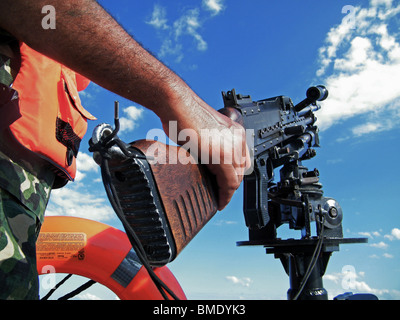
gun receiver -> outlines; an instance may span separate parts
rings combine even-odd
[[[268,190],[274,178],[274,169],[290,161],[308,159],[314,155],[310,148],[319,146],[318,129],[314,124],[316,120],[314,113],[321,107],[316,102],[326,99],[328,92],[324,86],[318,86],[307,89],[307,98],[295,106],[289,97],[282,96],[256,101],[252,101],[251,97],[238,94],[234,90],[222,93],[225,107],[219,111],[242,125],[247,129],[254,129],[254,147],[251,151],[254,161],[254,169],[252,173],[244,177],[244,213],[247,226],[251,229],[259,229],[264,227],[270,222],[270,216],[268,210]]]

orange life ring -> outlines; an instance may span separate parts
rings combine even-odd
[[[59,216],[50,216],[45,218],[37,244],[37,268],[39,274],[45,274],[49,266],[57,273],[64,273],[80,275],[93,280],[109,288],[122,300],[157,300],[163,298],[150,278],[147,272],[138,259],[126,235],[123,231],[102,223],[82,218]],[[158,277],[181,299],[185,301],[186,297],[178,282],[170,270],[165,266],[154,270]]]

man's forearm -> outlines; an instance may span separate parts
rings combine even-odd
[[[179,131],[186,128],[192,128],[198,135],[198,154],[206,149],[210,157],[215,151],[203,136],[203,129],[220,129],[220,139],[236,142],[230,151],[220,147],[217,151],[221,161],[216,164],[209,163],[208,168],[215,174],[219,189],[219,208],[221,209],[228,203],[234,192],[239,186],[243,176],[243,165],[239,163],[224,163],[225,156],[231,159],[230,155],[242,150],[246,150],[247,164],[250,164],[243,127],[216,111],[201,99],[173,72],[145,50],[94,0],[0,0],[0,26],[34,49],[69,67],[105,88],[119,95],[136,102],[154,111],[160,118],[164,128],[168,135],[168,122],[172,120],[177,121]],[[42,7],[50,4],[56,9],[56,29],[42,29]],[[242,130],[240,135],[233,140],[235,128]],[[206,143],[203,145],[203,137]],[[186,141],[174,141],[180,143]]]
[[[10,32],[20,40],[25,42],[34,49],[56,60],[87,77],[101,86],[126,98],[137,102],[151,109],[159,115],[163,113],[163,105],[173,105],[173,100],[186,94],[190,91],[185,83],[169,69],[140,46],[95,0],[37,0],[33,1],[15,0],[1,0],[0,5],[0,26]],[[56,29],[43,29],[41,23],[44,16],[41,10],[44,5],[52,5],[56,11]]]

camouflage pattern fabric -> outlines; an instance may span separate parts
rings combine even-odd
[[[0,29],[0,83],[4,84],[8,86],[12,84],[18,71],[19,67],[19,58],[18,41],[13,37],[5,31]]]
[[[7,56],[0,53],[0,83],[4,83],[2,84],[8,85],[12,84],[13,80],[14,80],[11,71],[11,59]]]
[[[20,204],[17,199],[1,188],[0,191],[1,202],[0,209],[0,299],[11,299],[15,300],[28,299],[33,300],[38,298],[39,287],[38,276],[36,269],[36,257],[35,244],[37,237],[39,223],[26,211],[30,211]]]
[[[56,175],[50,170],[48,165],[46,166],[42,163],[33,161],[29,163],[29,170],[27,170],[29,159],[25,159],[18,162],[13,161],[0,151],[0,188],[2,188],[7,191],[21,202],[21,204],[28,208],[32,217],[37,217],[43,224],[43,213],[46,208],[52,185]],[[1,141],[0,143],[0,149],[1,151]],[[2,136],[0,133],[0,140]]]
[[[51,186],[54,180],[54,174],[46,168],[38,167],[36,174],[29,172],[0,152],[0,267],[0,299],[38,299],[39,289],[38,276],[36,266],[36,253],[35,246],[39,231],[44,218],[44,213],[50,194]]]

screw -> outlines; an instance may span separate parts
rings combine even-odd
[[[336,218],[338,215],[337,209],[335,207],[331,207],[329,211],[329,216],[333,218]]]

